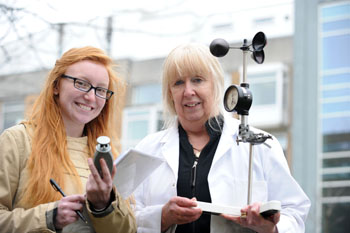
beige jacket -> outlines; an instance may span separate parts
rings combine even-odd
[[[57,202],[42,204],[30,209],[25,209],[20,206],[18,202],[25,191],[23,186],[28,178],[28,172],[25,167],[29,155],[31,150],[31,140],[25,127],[21,124],[5,130],[0,137],[0,228],[2,233],[13,232],[53,232],[52,214],[53,210],[57,205]],[[89,225],[80,220],[67,226],[60,232],[77,232],[81,233],[88,232],[121,233],[136,232],[136,224],[134,216],[132,212],[128,207],[126,201],[122,200],[121,196],[116,193],[116,199],[108,209],[101,214],[93,213],[89,208],[88,202],[84,208],[83,215],[88,219]],[[87,141],[87,137],[77,138],[73,138],[67,137],[67,147],[72,161],[76,168],[81,180],[84,188],[90,172],[87,162],[88,152]],[[65,179],[65,184],[64,193],[68,195],[79,193],[78,189],[71,179],[71,175],[67,173]]]

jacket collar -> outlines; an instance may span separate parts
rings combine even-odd
[[[232,145],[237,143],[236,141],[238,134],[239,121],[235,119],[231,116],[227,114],[224,114],[224,124],[222,134],[212,163],[212,168],[216,162],[232,147]]]
[[[172,127],[168,129],[167,129],[165,134],[160,141],[161,142],[161,146],[162,154],[164,157],[168,164],[171,168],[177,180],[178,173],[179,159],[179,140],[178,125],[177,123]]]
[[[161,147],[162,153],[169,166],[170,166],[177,180],[178,173],[179,159],[179,143],[178,122],[174,126],[166,130],[166,132],[160,141],[162,146]],[[212,168],[216,162],[232,147],[232,145],[237,143],[236,141],[238,133],[239,121],[235,119],[230,115],[224,113],[224,124],[222,133],[215,155],[212,164]]]

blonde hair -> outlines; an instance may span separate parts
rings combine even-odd
[[[174,104],[170,90],[170,85],[171,81],[178,77],[189,76],[197,76],[212,77],[214,99],[213,114],[223,113],[222,105],[224,84],[224,75],[220,64],[216,57],[215,57],[210,53],[209,48],[203,45],[194,43],[187,43],[189,44],[184,44],[177,47],[170,52],[164,63],[163,68],[162,84],[163,112],[165,121],[164,128],[167,128],[173,125],[176,121],[176,113]]]
[[[94,119],[85,125],[84,131],[88,139],[89,153],[91,158],[95,150],[96,140],[98,136],[104,135],[111,138],[111,144],[113,155],[117,156],[117,149],[120,143],[117,134],[120,118],[116,117],[117,113],[122,111],[122,100],[125,90],[125,84],[116,74],[113,69],[114,67],[113,61],[100,49],[88,46],[89,47],[75,48],[71,49],[64,53],[61,58],[57,60],[54,68],[50,71],[43,89],[34,104],[32,113],[28,120],[25,124],[33,126],[34,131],[32,137],[32,151],[28,159],[27,166],[29,173],[29,179],[25,188],[26,192],[21,200],[21,204],[28,208],[44,203],[59,200],[61,197],[59,193],[54,191],[49,182],[50,177],[54,179],[64,188],[64,173],[67,172],[74,174],[74,180],[82,191],[82,185],[78,174],[70,158],[67,150],[66,133],[59,106],[56,99],[57,97],[54,93],[54,88],[59,82],[60,78],[66,71],[69,66],[77,62],[84,60],[92,61],[103,65],[107,70],[109,77],[109,89],[115,93],[106,103],[100,114]]]

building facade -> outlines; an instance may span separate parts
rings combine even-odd
[[[333,232],[337,233],[350,231],[350,132],[349,128],[350,124],[350,61],[349,57],[350,49],[350,1],[329,1],[313,0],[309,1],[295,0],[294,63],[293,112],[292,141],[293,173],[312,201],[312,206],[308,218],[306,232]]]

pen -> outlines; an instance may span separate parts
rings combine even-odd
[[[60,194],[64,197],[66,196],[60,187],[55,181],[55,180],[51,178],[50,181],[50,182],[52,186],[56,191],[60,192]],[[87,221],[84,217],[80,211],[76,210],[75,211],[80,218],[86,223],[87,223]]]

